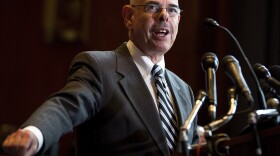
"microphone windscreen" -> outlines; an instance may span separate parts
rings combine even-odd
[[[278,65],[273,65],[275,66],[271,66],[269,69],[271,76],[275,78],[276,80],[280,81],[280,66]]]
[[[201,61],[203,69],[204,69],[206,72],[208,68],[212,68],[216,71],[217,71],[219,63],[217,56],[213,53],[209,52],[208,52],[204,54]]]
[[[219,24],[217,23],[218,22],[211,18],[205,18],[203,22],[206,26],[211,27],[219,27]]]
[[[270,77],[271,77],[271,75],[268,70],[265,66],[258,63],[256,63],[253,67],[254,70],[258,78],[262,79],[266,79]]]

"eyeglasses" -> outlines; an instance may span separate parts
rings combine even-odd
[[[160,5],[151,3],[146,3],[148,4],[140,5],[132,5],[132,7],[138,7],[143,6],[145,7],[145,11],[148,13],[160,13],[162,9],[166,9],[166,10],[171,18],[172,17],[173,17],[181,15],[179,14],[184,10],[182,10],[179,8],[175,6],[171,6],[166,8],[162,8]]]

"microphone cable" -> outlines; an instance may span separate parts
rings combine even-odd
[[[225,27],[220,25],[214,20],[210,18],[206,18],[204,22],[207,26],[213,27],[217,27],[220,28],[225,31],[229,34],[236,44],[244,59],[252,75],[256,85],[258,91],[258,95],[259,105],[260,109],[265,109],[267,108],[263,91],[262,90],[260,84],[256,75],[252,67],[243,50],[238,41],[232,33]],[[262,149],[261,151],[260,140],[257,131],[256,126],[255,128],[256,124],[257,123],[253,124],[253,134],[255,138],[256,144],[256,155],[260,156],[261,154],[262,156]],[[252,114],[251,112],[250,116]],[[252,125],[251,123],[250,125]]]
[[[257,88],[258,94],[259,99],[258,99],[260,103],[259,105],[260,109],[265,109],[267,108],[263,91],[262,90],[259,82],[258,81],[257,77],[251,65],[242,48],[235,36],[225,27],[218,24],[218,22],[210,18],[206,18],[204,21],[204,24],[210,27],[217,27],[227,32],[234,41],[242,55],[252,75],[255,82]]]

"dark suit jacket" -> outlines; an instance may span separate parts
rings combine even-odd
[[[77,126],[77,155],[168,155],[168,148],[157,110],[151,95],[124,42],[119,48],[114,51],[91,51],[81,53],[75,57],[71,65],[68,81],[65,87],[58,92],[52,95],[42,106],[38,108],[24,125],[33,125],[37,127],[42,131],[44,138],[44,144],[41,152],[44,152],[64,134],[70,132]],[[189,86],[173,73],[166,69],[166,78],[176,105],[180,127],[184,122],[193,108],[194,101],[193,95]],[[192,141],[196,133],[196,124],[194,124],[188,138]]]

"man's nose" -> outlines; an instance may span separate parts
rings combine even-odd
[[[167,8],[161,8],[160,12],[159,10],[159,16],[158,14],[159,18],[159,21],[163,22],[164,21],[168,21],[169,17],[169,13],[167,12]]]

